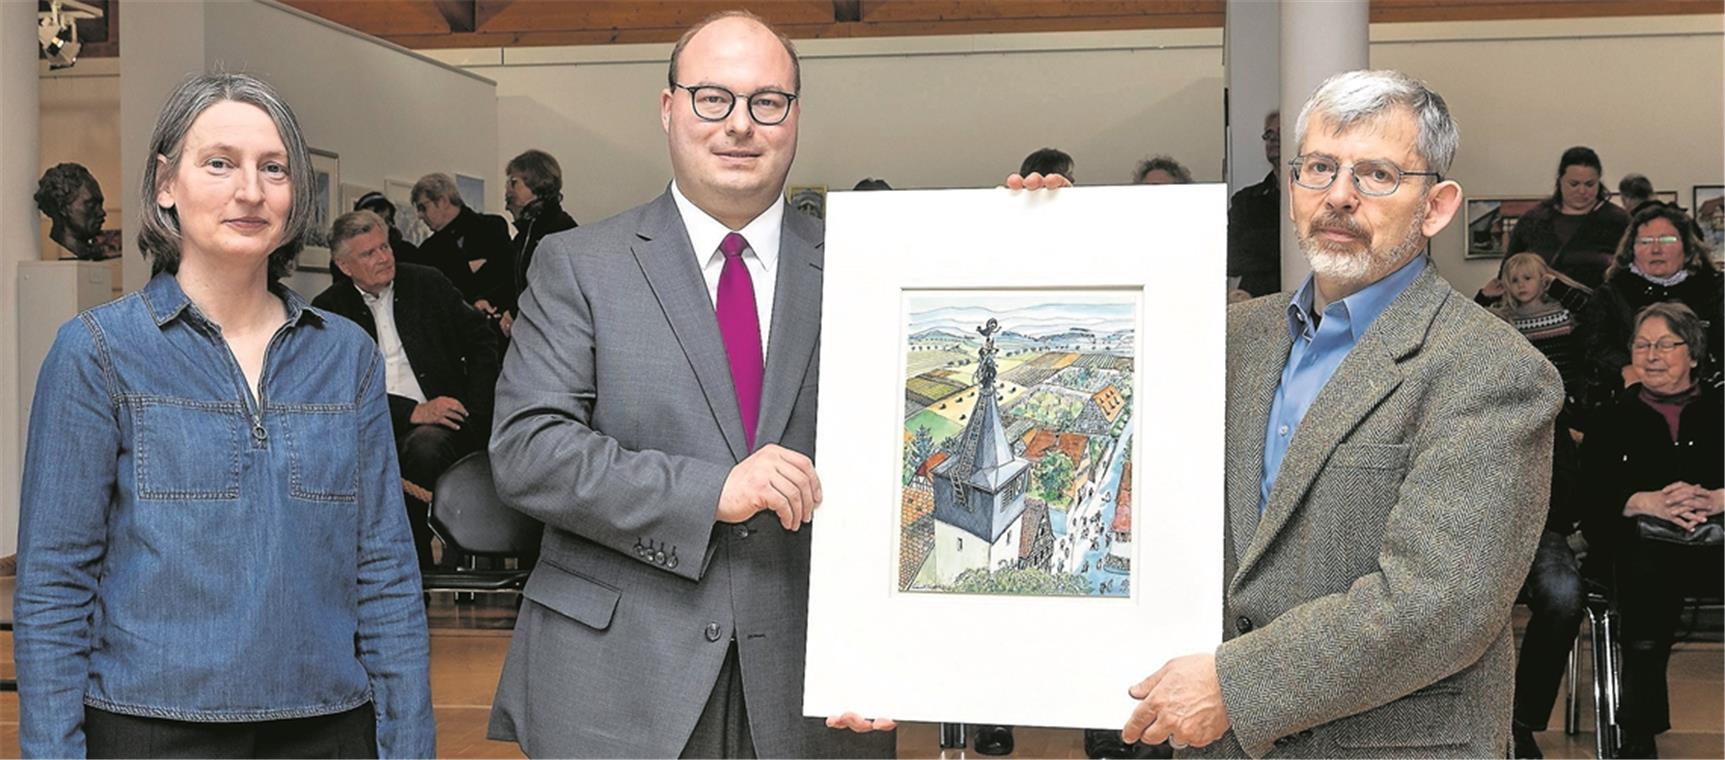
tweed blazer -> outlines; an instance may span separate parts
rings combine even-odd
[[[1192,753],[1201,756],[1299,757],[1504,756],[1514,678],[1510,608],[1527,572],[1547,510],[1553,422],[1564,397],[1555,369],[1520,334],[1457,292],[1428,266],[1369,327],[1316,398],[1295,433],[1261,516],[1259,506],[1265,428],[1290,347],[1286,292],[1229,307],[1224,642],[1216,649],[1217,669],[1232,728],[1221,740]]]
[[[676,757],[686,744],[716,681],[731,640],[736,641],[754,748],[760,757],[891,756],[894,736],[833,730],[801,715],[811,529],[788,533],[769,512],[735,525],[714,522],[716,507],[729,470],[749,454],[713,306],[675,202],[669,195],[593,225],[546,236],[535,254],[498,390],[490,460],[504,502],[546,524],[541,556],[529,582],[494,703],[489,736],[517,742],[530,757]],[[755,446],[773,444],[814,455],[824,230],[806,214],[785,213]]]

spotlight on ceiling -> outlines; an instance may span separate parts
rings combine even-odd
[[[76,20],[100,18],[104,15],[104,10],[79,0],[50,0],[47,10],[39,10],[38,39],[44,54],[49,61],[51,69],[61,69],[73,66],[81,49],[77,36]]]

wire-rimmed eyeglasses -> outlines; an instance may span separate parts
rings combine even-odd
[[[690,97],[691,107],[696,116],[705,121],[715,122],[724,120],[732,113],[739,96],[725,87],[714,85],[701,85],[691,86],[670,82],[672,88],[688,90]],[[783,123],[790,114],[792,103],[800,96],[768,88],[742,97],[748,102],[748,113],[754,122],[763,126],[773,126]]]
[[[1407,171],[1387,160],[1364,160],[1344,167],[1336,158],[1321,154],[1310,154],[1296,157],[1289,162],[1292,169],[1292,180],[1298,187],[1318,191],[1328,190],[1343,170],[1348,171],[1356,188],[1362,195],[1379,197],[1391,195],[1398,190],[1404,178],[1410,176],[1426,176],[1442,182],[1442,175],[1438,172]]]

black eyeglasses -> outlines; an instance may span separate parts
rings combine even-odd
[[[690,94],[691,107],[696,116],[705,121],[715,122],[725,120],[732,112],[739,96],[728,89],[717,85],[704,85],[690,86],[669,82],[673,88],[688,90]],[[748,113],[754,122],[763,126],[773,126],[783,123],[788,117],[793,102],[798,98],[796,94],[767,89],[743,97],[748,102]]]
[[[1344,166],[1335,158],[1320,154],[1298,156],[1289,162],[1292,169],[1292,180],[1299,187],[1319,191],[1328,190],[1344,169],[1348,171],[1356,188],[1362,195],[1379,197],[1391,195],[1398,190],[1405,176],[1427,176],[1441,182],[1442,173],[1407,171],[1386,160],[1370,160],[1360,161],[1350,166]]]

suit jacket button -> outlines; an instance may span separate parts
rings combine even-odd
[[[721,630],[718,622],[710,622],[705,629],[705,637],[710,642],[717,642],[721,636]]]
[[[1273,746],[1278,747],[1278,748],[1287,746],[1290,741],[1288,737],[1280,737],[1272,741]]]
[[[738,525],[734,527],[734,533],[736,537],[745,539],[751,535],[751,532],[747,526],[743,525]]]
[[[660,550],[653,553],[653,560],[655,563],[663,565],[666,561],[666,556],[664,551]]]
[[[1299,731],[1298,736],[1301,739],[1309,739],[1314,733],[1309,729]]]
[[[1250,618],[1245,616],[1240,616],[1236,621],[1236,627],[1239,633],[1243,634],[1251,632],[1254,628],[1254,625]]]

